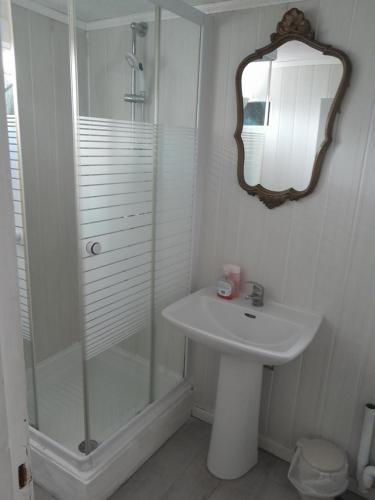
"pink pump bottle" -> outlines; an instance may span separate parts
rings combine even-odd
[[[233,289],[232,298],[236,298],[239,297],[240,293],[240,266],[231,264],[227,264],[223,266],[224,273],[232,283],[233,285]]]

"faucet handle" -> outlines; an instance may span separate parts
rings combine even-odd
[[[253,293],[255,292],[262,293],[264,292],[264,288],[263,285],[262,285],[257,282],[249,280],[248,280],[244,282],[244,284],[248,284],[253,285]]]
[[[253,287],[252,293],[245,295],[245,300],[249,300],[252,299],[252,302],[254,306],[263,306],[264,290],[264,289],[263,285],[253,281],[245,281],[244,284],[251,284]]]

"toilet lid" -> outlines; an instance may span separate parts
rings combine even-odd
[[[324,472],[336,472],[340,470],[346,465],[347,461],[345,453],[337,446],[330,442],[322,439],[301,439],[298,444],[300,445],[302,454],[305,460],[314,468]]]

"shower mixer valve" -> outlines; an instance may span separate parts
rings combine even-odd
[[[101,252],[101,246],[100,242],[94,241],[89,241],[86,245],[86,250],[89,255],[99,255]]]

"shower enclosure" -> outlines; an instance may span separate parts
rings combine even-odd
[[[28,378],[28,398],[34,478],[59,499],[105,499],[189,416],[191,387],[186,378],[186,341],[162,320],[161,309],[190,292],[196,182],[197,146],[202,44],[206,16],[180,1],[155,0],[67,1],[40,0],[31,2],[6,1],[2,19],[1,42],[5,76],[16,233],[22,329]]]

